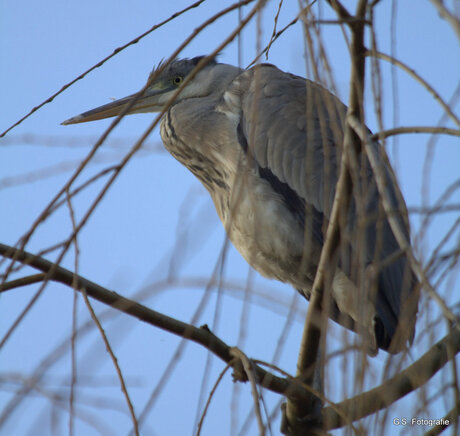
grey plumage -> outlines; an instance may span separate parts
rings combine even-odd
[[[182,92],[162,118],[161,135],[166,148],[199,179],[210,193],[219,216],[231,241],[247,261],[263,275],[291,284],[308,298],[315,275],[333,201],[340,164],[346,106],[321,86],[303,78],[283,72],[272,65],[264,64],[245,70],[211,61],[183,88]],[[337,270],[332,273],[332,297],[324,309],[337,322],[360,333],[367,351],[373,355],[378,347],[394,352],[401,351],[413,337],[417,302],[417,282],[409,267],[407,258],[400,250],[380,203],[380,198],[369,162],[364,155],[359,157],[359,171],[353,175],[354,189],[352,203],[343,221],[346,229],[341,247]],[[168,100],[202,58],[176,60],[168,65],[128,113],[161,111]],[[373,143],[387,175],[387,188],[397,218],[409,239],[409,227],[405,205],[398,202],[385,152],[378,144]],[[67,120],[63,125],[116,116],[133,97],[130,96]],[[401,333],[396,335],[399,322]]]

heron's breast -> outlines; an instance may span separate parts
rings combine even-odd
[[[170,153],[174,157],[195,175],[211,193],[217,189],[228,190],[228,182],[229,175],[227,166],[222,164],[218,146],[222,141],[211,125],[207,129],[198,123],[195,117],[180,117],[183,115],[170,109],[164,116],[161,123],[160,131],[163,142],[166,148]]]
[[[299,270],[303,253],[304,238],[303,231],[296,219],[288,209],[281,198],[271,190],[268,184],[261,180],[254,174],[247,174],[242,177],[238,178],[232,186],[231,193],[226,206],[223,206],[223,211],[219,211],[218,200],[214,199],[219,214],[229,237],[233,244],[250,265],[264,276],[278,279],[284,282],[296,283],[304,280],[303,275]]]

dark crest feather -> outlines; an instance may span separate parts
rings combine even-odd
[[[181,70],[181,66],[185,70],[181,73],[185,75],[189,73],[190,69],[185,67],[191,66],[195,67],[200,61],[207,56],[203,55],[192,58],[177,58],[173,60],[167,65],[166,64],[165,58],[162,58],[157,65],[150,74],[149,79],[160,69],[164,68],[164,69],[160,76],[169,75],[170,71],[174,69]],[[216,65],[217,63],[216,56],[208,62],[207,66]]]

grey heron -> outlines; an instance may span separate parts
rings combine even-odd
[[[188,82],[183,83],[203,57],[173,61],[161,71],[132,106],[127,113],[161,112],[166,109],[161,121],[161,136],[167,150],[200,180],[211,196],[218,214],[232,243],[252,267],[264,276],[290,284],[308,299],[317,268],[334,196],[340,165],[346,106],[335,96],[319,84],[283,71],[270,64],[261,64],[246,70],[212,60]],[[360,157],[354,184],[354,193],[344,221],[347,232],[342,239],[336,271],[332,271],[330,300],[323,307],[329,317],[361,335],[363,344],[369,354],[376,354],[379,348],[395,353],[403,350],[414,335],[417,306],[417,280],[412,272],[406,255],[400,248],[381,206],[381,200],[368,159],[364,154]],[[384,149],[377,143],[373,143],[386,174],[386,187],[397,219],[409,241],[409,226],[405,204],[397,201],[396,189]],[[136,95],[131,95],[68,119],[62,124],[72,124],[112,117],[121,113]],[[179,87],[182,91],[169,108],[164,107]]]

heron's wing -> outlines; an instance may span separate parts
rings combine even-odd
[[[257,164],[262,177],[269,181],[273,188],[285,197],[287,205],[295,215],[299,216],[303,226],[312,227],[312,236],[322,245],[325,226],[329,218],[338,175],[338,167],[337,163],[340,158],[340,150],[337,144],[342,144],[343,124],[346,108],[338,99],[323,88],[300,77],[285,73],[273,66],[265,64],[245,72],[238,79],[241,97],[241,118],[239,128],[239,140],[248,142],[245,147]],[[313,221],[305,223],[305,218]]]
[[[239,78],[241,106],[240,136],[246,137],[246,150],[262,169],[293,198],[298,199],[291,204],[310,220],[313,215],[313,237],[321,244],[326,226],[322,225],[330,216],[338,175],[346,107],[334,96],[325,89],[310,81],[281,71],[271,65],[261,65],[245,72]],[[375,215],[379,213],[379,195],[368,161],[362,157],[358,186],[354,186],[363,199],[365,217],[368,221],[363,238],[357,233],[356,203],[353,199],[347,218],[348,229],[351,236],[341,251],[346,254],[339,259],[341,269],[357,283],[357,259],[362,255],[366,265],[384,260],[396,253],[399,248],[387,221],[380,211],[380,218]],[[397,325],[405,280],[408,293],[413,286],[413,275],[407,273],[407,260],[403,255],[389,266],[380,270],[378,274],[376,310],[383,327],[382,335],[387,337],[378,339],[381,345],[391,340]],[[396,211],[400,209],[389,174],[390,170],[383,156],[384,151],[376,144],[388,177],[388,189]],[[401,217],[402,227],[409,233],[405,220]]]
[[[322,87],[300,77],[285,73],[270,65],[263,65],[258,68],[253,68],[245,73],[248,80],[247,87],[242,99],[242,113],[243,130],[250,145],[250,150],[259,165],[272,171],[281,182],[286,183],[306,201],[328,217],[338,175],[337,160],[340,156],[338,144],[342,142],[344,117],[346,113],[346,107],[334,96]]]

